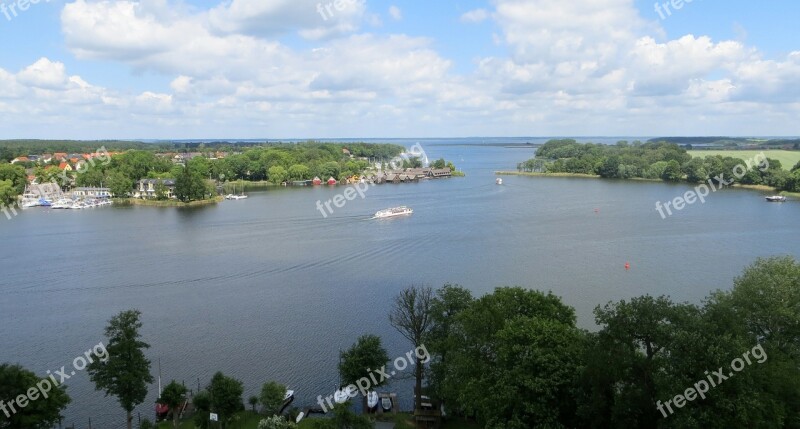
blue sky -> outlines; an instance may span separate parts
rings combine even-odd
[[[18,0],[0,0],[0,38],[5,41],[0,58],[0,138],[259,138],[592,135],[799,135],[794,123],[800,106],[800,40],[795,20],[800,14],[800,3],[785,0],[771,2],[694,0],[662,19],[651,0],[461,0],[424,3],[375,0],[342,0],[344,7],[323,19],[318,10],[329,2],[316,0],[138,1],[42,0],[14,16],[10,9]]]

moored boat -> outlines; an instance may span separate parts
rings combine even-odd
[[[498,177],[497,180],[496,180],[493,182],[499,185],[502,185],[503,183],[503,179],[502,179]]]
[[[765,198],[769,202],[786,202],[787,200],[788,199],[784,196],[780,196],[779,195],[775,196],[771,196]]]
[[[374,391],[370,391],[367,396],[367,402],[368,408],[369,410],[373,410],[377,408],[379,401],[379,397],[378,393]]]
[[[393,406],[392,399],[389,397],[385,397],[381,398],[381,406],[384,411],[385,412],[389,412],[392,410]]]
[[[405,206],[396,207],[387,209],[376,212],[373,218],[375,219],[384,218],[388,218],[393,217],[413,214],[413,209],[409,208]]]

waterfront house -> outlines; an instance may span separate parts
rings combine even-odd
[[[112,196],[109,188],[99,187],[79,187],[72,190],[73,198],[111,198]]]
[[[133,198],[144,199],[155,199],[157,191],[157,184],[164,184],[166,196],[169,200],[175,198],[174,189],[175,191],[175,180],[171,179],[143,179],[138,181],[133,193]]]
[[[433,169],[431,173],[433,178],[439,178],[452,177],[452,172],[451,170],[448,166],[447,168],[439,169]]]

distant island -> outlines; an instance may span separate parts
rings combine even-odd
[[[497,172],[501,174],[513,174],[547,176],[566,176],[699,183],[712,182],[767,189],[789,193],[800,193],[800,151],[784,150],[785,145],[768,147],[780,147],[779,151],[760,147],[764,150],[754,150],[752,146],[743,146],[741,150],[712,151],[696,150],[688,151],[686,147],[672,142],[620,142],[614,145],[579,143],[571,139],[549,140],[538,149],[534,158],[519,164],[516,172]]]

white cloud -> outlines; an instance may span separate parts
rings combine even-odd
[[[368,10],[364,0],[345,0],[340,9],[315,0],[228,0],[204,11],[172,0],[73,0],[63,7],[61,22],[66,45],[79,60],[107,61],[166,78],[167,86],[132,93],[95,86],[78,76],[71,76],[63,63],[45,57],[18,71],[0,70],[0,130],[71,130],[81,134],[93,129],[100,135],[55,135],[51,137],[190,137],[337,136],[539,134],[781,134],[793,129],[800,95],[800,52],[769,59],[742,41],[715,40],[705,35],[687,35],[672,39],[641,16],[631,0],[491,0],[491,8],[472,10],[460,16],[461,22],[476,23],[491,19],[499,26],[492,36],[510,54],[476,59],[474,71],[462,72],[446,54],[435,49],[438,41],[420,37],[372,34],[360,26],[380,28],[379,14]],[[393,19],[402,19],[403,12],[394,5],[388,12]],[[304,37],[304,43],[287,45],[286,37]],[[62,127],[41,127],[41,123],[62,123]]]
[[[391,5],[389,9],[389,13],[392,18],[397,21],[399,21],[403,19],[403,15],[401,9],[395,5]]]
[[[460,20],[465,23],[478,23],[482,22],[486,20],[490,17],[490,13],[484,9],[475,9],[465,13],[461,16]]]

